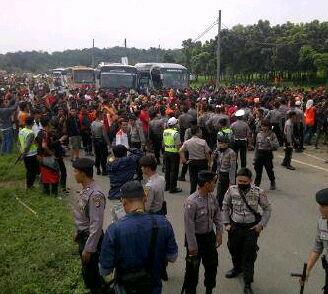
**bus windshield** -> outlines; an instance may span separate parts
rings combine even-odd
[[[112,89],[126,88],[130,89],[131,88],[135,88],[136,79],[136,75],[132,74],[122,73],[102,73],[100,79],[100,84],[101,88],[114,88]]]
[[[181,89],[189,87],[188,86],[188,74],[180,71],[167,71],[162,74],[163,80],[162,78],[163,87],[166,88],[177,88]]]
[[[73,72],[74,82],[77,83],[94,83],[95,79],[95,76],[94,71],[90,70],[76,70]]]

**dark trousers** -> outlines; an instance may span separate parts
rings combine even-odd
[[[180,177],[184,179],[188,170],[188,164],[186,163],[185,162],[182,166],[181,170],[181,174]],[[188,162],[189,158],[189,152],[187,151],[185,151],[185,158]]]
[[[136,175],[137,173],[137,178],[140,182],[143,178],[143,174],[141,168],[140,164],[139,166],[139,160],[137,163],[137,168]],[[141,149],[142,145],[141,146],[141,142],[131,142],[130,145],[131,148]]]
[[[283,146],[284,139],[282,131],[279,123],[275,123],[277,124],[273,124],[272,127],[273,132],[276,134],[280,147]]]
[[[84,149],[87,154],[92,153],[92,143],[91,134],[89,130],[82,130],[81,132],[82,144]]]
[[[66,167],[64,161],[62,157],[59,157],[57,160],[59,166],[60,172],[60,187],[62,188],[66,188],[67,172]]]
[[[256,186],[260,186],[262,177],[263,167],[265,168],[268,176],[271,182],[275,182],[275,177],[273,169],[273,155],[272,151],[258,151],[255,156],[254,168],[256,173],[255,184]]]
[[[44,182],[43,187],[43,192],[48,195],[58,195],[58,184],[45,184]]]
[[[102,139],[94,139],[93,142],[94,149],[95,155],[95,167],[99,170],[101,165],[102,171],[102,172],[106,172],[107,170],[106,166],[107,162],[108,151],[106,142]]]
[[[294,137],[296,138],[295,145],[295,149],[298,151],[303,151],[304,147],[304,127],[303,123],[299,123],[294,125]]]
[[[208,138],[209,144],[210,145],[208,145],[212,151],[216,148],[217,142],[217,131],[211,131],[209,134],[209,140]]]
[[[98,243],[97,247],[97,251],[93,253],[91,253],[91,257],[89,262],[88,264],[84,264],[82,263],[82,276],[84,281],[85,287],[89,289],[91,294],[92,293],[101,293],[101,291],[100,290],[103,284],[103,281],[100,275],[98,266],[102,240],[103,239],[103,235],[102,235]],[[87,240],[89,235],[89,234],[85,232],[81,232],[78,234],[77,243],[78,241],[79,251],[80,257],[81,257]],[[82,258],[81,261],[82,262]]]
[[[228,234],[228,248],[232,258],[233,267],[238,271],[243,271],[243,274],[245,283],[252,283],[254,274],[254,264],[256,260],[258,248],[257,243],[258,235],[255,231],[250,229],[255,225],[254,223],[249,225],[239,224],[232,224],[231,229]]]
[[[327,141],[327,128],[325,127],[320,127],[317,129],[317,133],[315,143],[315,147],[318,147],[318,144],[321,137],[324,136],[324,143],[328,142]]]
[[[159,164],[160,162],[160,154],[162,147],[162,136],[153,134],[152,136],[151,134],[152,145],[153,143],[154,154],[156,159]]]
[[[218,178],[217,193],[217,197],[219,204],[219,205],[222,210],[222,205],[225,193],[226,193],[229,187],[230,181],[229,173],[225,172],[220,172]]]
[[[311,145],[312,139],[313,136],[315,131],[315,127],[313,126],[305,126],[304,140],[304,144]]]
[[[247,146],[247,141],[245,140],[235,140],[232,145],[232,148],[236,153],[238,157],[238,152],[240,152],[241,168],[245,168],[247,163],[246,164]]]
[[[284,152],[285,150],[285,156],[283,160],[283,163],[281,163],[285,166],[290,166],[291,164],[293,149],[292,147],[288,146],[286,146]]]
[[[193,257],[188,256],[188,251],[186,258],[186,265],[184,281],[183,287],[186,294],[196,294],[196,289],[198,284],[199,274],[199,268],[201,260],[205,270],[205,274],[204,285],[207,289],[211,289],[215,288],[216,284],[216,279],[218,263],[218,255],[216,247],[216,236],[213,230],[212,232],[205,234],[196,234],[197,243],[198,247],[198,255]]]
[[[36,179],[36,177],[39,173],[39,165],[36,154],[33,156],[29,156],[24,158],[24,163],[26,170],[26,186],[27,188],[31,188],[33,186]]]
[[[175,190],[177,186],[177,183],[179,171],[179,164],[180,158],[179,153],[167,152],[164,153],[165,169],[165,174],[166,188],[171,191]]]
[[[198,179],[198,175],[199,171],[204,170],[208,170],[208,162],[205,158],[204,160],[191,160],[189,163],[189,167],[190,185],[190,194],[194,193],[196,191]]]

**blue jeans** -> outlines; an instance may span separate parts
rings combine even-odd
[[[11,128],[2,131],[2,138],[1,153],[7,154],[5,153],[11,153],[13,145],[13,129]]]
[[[308,145],[311,145],[312,138],[314,134],[315,130],[315,127],[313,126],[306,126],[305,129],[304,139],[304,143]]]

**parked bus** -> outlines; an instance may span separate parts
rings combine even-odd
[[[67,81],[66,77],[67,73],[67,69],[63,68],[55,68],[50,71],[52,76],[52,82],[55,88],[65,88],[67,85]]]
[[[124,88],[125,89],[137,89],[138,81],[138,73],[137,69],[133,66],[129,65],[125,65],[118,63],[107,63],[101,62],[97,68],[97,87],[100,89],[110,89],[115,90]]]
[[[90,88],[95,88],[95,72],[93,68],[81,66],[75,66],[67,69],[67,78],[69,90],[70,89],[84,88],[82,89]]]
[[[148,87],[154,89],[167,89],[171,88],[176,89],[184,89],[189,87],[189,76],[187,68],[179,64],[167,63],[137,63],[135,66],[138,70],[140,78],[140,87],[145,87],[148,78]]]

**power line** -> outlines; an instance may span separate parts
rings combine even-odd
[[[216,21],[208,27],[200,34],[192,41],[195,42],[199,40],[201,38],[213,28],[218,22]]]

